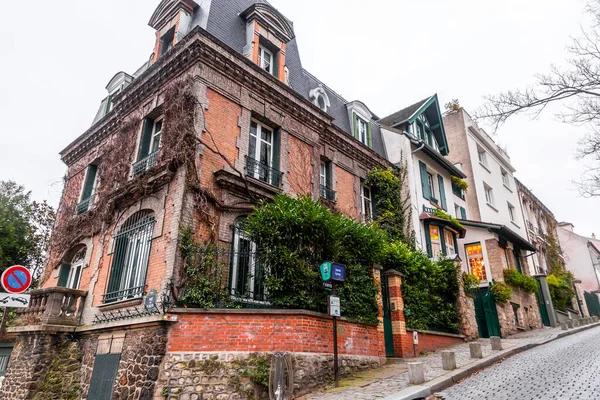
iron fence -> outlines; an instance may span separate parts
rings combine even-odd
[[[159,152],[158,150],[152,153],[151,153],[146,157],[138,161],[133,164],[133,175],[136,176],[141,174],[147,170],[155,166],[157,162]]]
[[[82,214],[88,211],[93,203],[94,198],[93,194],[88,197],[89,198],[84,199],[77,205],[76,210],[77,214]]]
[[[329,187],[330,186],[320,185],[320,197],[326,200],[331,201],[336,201],[336,192]]]
[[[281,182],[283,173],[276,169],[262,162],[250,157],[247,157],[247,164],[246,166],[248,175],[267,183],[275,187],[280,187]]]

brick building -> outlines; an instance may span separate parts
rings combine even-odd
[[[198,398],[200,392],[221,398],[244,398],[252,386],[247,379],[234,382],[237,367],[255,352],[299,352],[304,356],[294,359],[297,393],[303,393],[329,380],[332,345],[330,341],[331,320],[322,314],[299,310],[229,310],[196,312],[180,309],[160,310],[181,276],[183,260],[179,250],[181,229],[191,229],[196,241],[215,243],[236,253],[251,247],[241,223],[260,199],[270,199],[278,193],[307,194],[345,215],[367,221],[373,214],[371,192],[362,182],[373,167],[389,167],[377,118],[362,101],[348,102],[302,68],[292,23],[265,1],[239,0],[162,0],[148,24],[157,32],[150,60],[132,75],[121,71],[111,79],[92,126],[60,153],[67,172],[48,264],[41,289],[32,293],[32,304],[21,316],[20,325],[10,330],[17,338],[1,394],[2,399],[22,399],[39,390],[52,363],[53,349],[68,338],[77,337],[80,368],[62,390],[81,386],[84,399],[146,399],[164,395],[173,398]],[[345,372],[380,365],[384,352],[382,327],[342,321],[344,334],[340,347]],[[231,294],[246,294],[254,301],[261,301],[259,292],[253,290],[255,273],[252,259],[232,258],[225,276]],[[230,373],[217,373],[209,364],[217,360]]]

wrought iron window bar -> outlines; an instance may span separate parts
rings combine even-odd
[[[145,295],[145,291],[146,285],[141,286],[120,290],[107,293],[103,294],[103,303],[110,303],[118,301],[135,299],[143,297]]]
[[[93,194],[87,198],[82,200],[76,207],[76,210],[77,214],[82,214],[86,212],[90,209],[94,199],[94,195]]]
[[[283,173],[276,169],[270,166],[251,157],[247,157],[246,170],[247,168],[247,175],[267,183],[272,186],[276,187],[280,187],[282,179]]]
[[[326,200],[331,201],[336,201],[336,192],[329,187],[325,185],[320,185],[320,197]]]
[[[133,176],[137,176],[141,174],[151,168],[155,166],[157,162],[159,152],[158,150],[152,153],[151,153],[146,157],[138,161],[133,164]]]

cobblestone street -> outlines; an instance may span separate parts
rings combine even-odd
[[[443,400],[480,400],[491,399],[495,400],[514,399],[524,400],[533,399],[600,399],[600,326],[549,343],[514,356],[444,391]]]

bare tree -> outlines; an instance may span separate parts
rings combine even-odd
[[[600,196],[600,0],[588,0],[586,11],[593,18],[593,23],[589,29],[582,29],[581,37],[573,38],[572,44],[567,48],[569,55],[566,68],[551,66],[549,72],[537,75],[535,84],[522,89],[484,96],[486,102],[475,114],[476,118],[490,122],[496,130],[511,117],[520,114],[526,114],[536,119],[552,102],[563,106],[557,116],[563,122],[579,125],[588,125],[591,131],[581,140],[577,158],[588,161],[586,170],[578,185],[582,195],[588,197]]]

